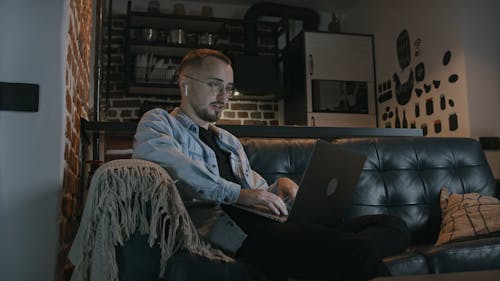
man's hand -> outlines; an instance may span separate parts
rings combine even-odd
[[[271,210],[278,215],[288,215],[288,211],[284,202],[278,195],[272,193],[265,190],[257,189],[241,189],[240,194],[237,201],[240,204],[248,206],[262,205],[267,207]]]
[[[298,190],[298,185],[292,180],[288,178],[282,177],[284,178],[278,178],[275,183],[277,188],[277,195],[283,199],[283,200],[288,199],[294,201]]]

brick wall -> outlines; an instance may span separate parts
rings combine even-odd
[[[279,112],[280,110],[279,103],[266,101],[231,101],[229,104],[227,109],[223,112],[223,116],[218,122],[218,124],[254,125],[279,125]]]
[[[112,18],[110,69],[109,82],[109,92],[106,92],[106,80],[103,86],[104,90],[101,103],[103,119],[107,121],[137,121],[145,109],[157,106],[170,110],[179,105],[180,98],[176,96],[146,96],[126,94],[124,51],[125,33],[125,16],[117,15]],[[229,102],[229,105],[218,124],[258,125],[279,125],[280,121],[280,103],[275,101],[253,100],[235,100]],[[104,43],[105,49],[104,51],[107,55],[107,28],[105,28]],[[103,64],[104,66],[104,76],[106,73],[107,59],[105,55]],[[107,25],[107,21],[103,24]]]
[[[67,254],[77,230],[81,215],[83,198],[79,183],[82,172],[80,168],[80,150],[81,146],[80,131],[80,118],[88,119],[89,111],[90,72],[91,54],[92,10],[92,0],[69,0],[69,21],[67,55],[65,75],[66,79],[65,96],[65,142],[64,157],[65,161],[60,213],[59,218],[59,237],[56,280],[69,280],[73,268],[67,258]]]

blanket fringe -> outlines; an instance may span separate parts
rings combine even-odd
[[[187,212],[173,181],[166,171],[157,164],[147,161],[135,159],[115,160],[104,164],[95,173],[92,179],[89,192],[80,227],[69,254],[69,258],[75,266],[71,281],[118,281],[118,268],[116,263],[115,246],[122,245],[137,231],[143,234],[148,234],[148,242],[151,247],[158,242],[161,251],[160,266],[160,277],[164,277],[168,259],[178,251],[183,250],[215,260],[229,262],[233,260],[219,250],[212,247],[199,236]],[[151,210],[150,220],[147,219],[148,202]]]

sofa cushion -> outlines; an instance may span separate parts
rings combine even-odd
[[[500,200],[496,198],[475,193],[459,194],[450,192],[447,188],[442,188],[440,198],[440,204],[442,211],[442,220],[441,229],[436,245],[441,245],[452,241],[469,239],[484,236],[490,235],[496,232],[500,232]]]

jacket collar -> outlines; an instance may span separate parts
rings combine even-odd
[[[194,123],[190,117],[183,112],[181,108],[177,107],[170,113],[170,114],[176,118],[181,124],[184,127],[188,130],[193,132],[197,134],[199,134],[199,129],[198,125]],[[209,130],[211,130],[215,132],[219,138],[220,139],[224,139],[219,128],[218,128],[214,125],[210,123],[209,126]]]

